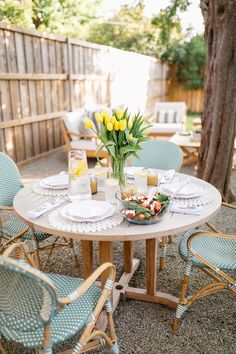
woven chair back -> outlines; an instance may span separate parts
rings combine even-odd
[[[48,278],[41,272],[33,268],[24,262],[15,260],[4,256],[0,256],[0,323],[4,331],[15,332],[15,334],[30,331],[43,326],[49,322],[53,316],[56,310],[57,300],[56,290]]]
[[[221,269],[236,270],[236,240],[224,238],[216,237],[208,237],[203,234],[193,238],[191,241],[191,250],[194,254],[198,255],[211,264],[214,268]]]
[[[141,146],[142,150],[138,151],[139,160],[138,158],[132,158],[131,161],[132,166],[150,168],[154,168],[164,170],[174,169],[175,171],[179,171],[183,162],[183,154],[181,149],[177,145],[173,143],[168,141],[163,141],[151,140],[149,141],[143,142]]]
[[[5,154],[1,152],[0,153],[0,205],[7,206],[12,206],[13,202],[13,200],[18,191],[23,187],[20,177],[19,171],[15,163],[10,157]]]

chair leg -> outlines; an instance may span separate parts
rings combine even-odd
[[[70,243],[71,253],[72,251],[73,262],[75,267],[79,267],[78,257],[77,256],[74,244],[74,242],[71,238],[69,242]]]
[[[0,352],[3,354],[7,354],[7,353],[4,349],[2,344],[1,343],[0,341]]]
[[[192,260],[190,257],[187,262],[182,286],[178,304],[176,312],[176,316],[173,322],[173,326],[172,327],[174,332],[176,333],[179,328],[180,324],[180,319],[187,309],[186,303],[187,301],[186,297],[189,280],[190,275],[192,266]]]
[[[160,262],[159,266],[160,270],[163,270],[165,266],[166,258],[166,251],[167,237],[163,237],[159,245],[160,251]]]

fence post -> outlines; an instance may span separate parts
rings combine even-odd
[[[69,98],[68,96],[69,107],[69,111],[73,111],[73,84],[71,76],[72,74],[72,67],[73,69],[72,62],[72,47],[69,36],[68,38],[67,36],[66,40],[67,44],[67,52],[68,70],[68,92]]]

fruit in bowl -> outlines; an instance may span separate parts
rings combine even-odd
[[[170,200],[169,196],[165,194],[156,193],[152,195],[148,195],[132,196],[125,199],[122,202],[124,209],[123,211],[128,221],[139,224],[151,224],[156,223],[165,215],[169,208]]]

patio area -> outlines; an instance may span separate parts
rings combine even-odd
[[[193,305],[189,313],[184,316],[183,323],[176,335],[172,331],[171,325],[175,314],[174,310],[157,304],[134,300],[121,301],[114,313],[115,326],[118,338],[121,354],[131,354],[192,353],[216,354],[225,353],[235,353],[235,322],[236,318],[235,305],[235,298],[227,292],[203,298]],[[175,235],[173,248],[169,246],[166,266],[164,270],[157,272],[157,283],[159,288],[178,297],[180,292],[180,285],[183,277],[184,265],[178,254],[177,248],[181,235]],[[59,151],[46,159],[37,161],[20,169],[22,180],[25,185],[51,175],[67,169],[66,152]],[[82,265],[80,243],[76,241],[76,247],[79,257],[79,268],[73,267],[70,252],[67,248],[55,251],[47,268],[47,272],[52,272],[76,276],[82,276]],[[212,223],[218,227],[223,233],[236,234],[236,223],[233,210],[229,211],[222,208]],[[141,263],[131,282],[131,286],[145,287],[145,243],[137,240],[134,244],[134,254],[141,258]],[[190,290],[194,291],[205,283],[207,279],[199,270],[194,269],[192,273]],[[114,263],[117,269],[117,277],[122,271],[122,242],[116,242],[114,248]],[[20,354],[34,353],[18,345],[8,344],[8,353]],[[181,172],[192,175],[194,171],[192,165],[181,169]],[[56,352],[67,349],[72,342],[67,342],[57,348]],[[98,264],[98,247],[95,242],[95,266]],[[108,348],[95,350],[94,353],[109,353]],[[233,183],[236,187],[236,172],[233,170]],[[90,168],[94,165],[95,160],[89,159]],[[79,337],[73,337],[74,345]]]

